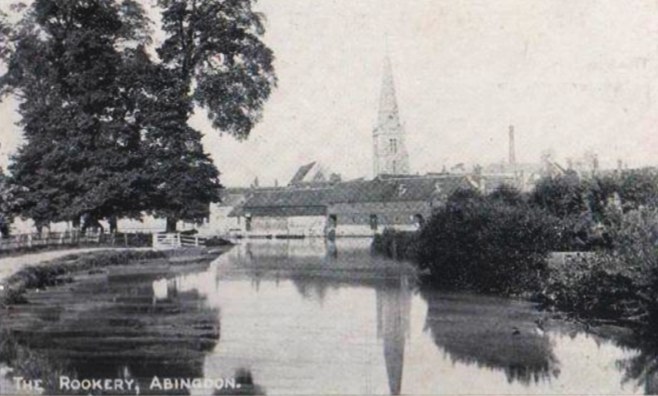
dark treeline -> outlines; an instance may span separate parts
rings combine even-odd
[[[546,304],[591,319],[602,319],[642,326],[653,323],[658,317],[658,173],[651,169],[618,172],[603,176],[582,178],[572,174],[541,179],[532,192],[522,193],[509,186],[502,186],[487,195],[471,190],[459,190],[452,194],[444,205],[437,209],[422,229],[414,234],[387,231],[375,241],[375,249],[412,260],[429,273],[428,283],[437,287],[497,294],[534,296]],[[552,256],[552,252],[581,252],[577,259],[564,261]]]
[[[139,218],[146,213],[167,219],[167,229],[174,230],[178,220],[199,221],[208,215],[208,204],[219,200],[219,173],[201,144],[202,133],[188,124],[195,107],[203,109],[214,128],[241,139],[246,137],[260,117],[263,106],[276,81],[272,65],[273,53],[260,41],[264,31],[261,15],[252,9],[253,0],[159,0],[152,5],[161,15],[161,26],[154,26],[140,2],[133,0],[35,0],[28,6],[18,4],[11,7],[12,16],[0,15],[0,59],[8,71],[0,77],[0,94],[18,99],[24,142],[12,159],[3,190],[11,190],[11,194],[1,194],[4,224],[14,215],[34,219],[38,229],[52,222],[71,221],[84,229],[106,218],[114,229],[118,217]],[[165,34],[161,45],[154,46],[151,39],[156,28]],[[4,195],[12,197],[5,206]]]

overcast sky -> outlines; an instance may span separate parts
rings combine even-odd
[[[386,37],[392,61],[401,116],[407,132],[407,144],[412,172],[436,171],[459,162],[484,164],[502,160],[507,154],[507,125],[515,124],[518,161],[537,162],[542,151],[553,148],[559,160],[591,150],[597,152],[604,166],[613,166],[619,157],[633,166],[658,164],[658,70],[658,2],[654,0],[608,1],[578,0],[460,0],[260,0],[257,7],[267,15],[266,41],[274,51],[279,84],[265,108],[264,117],[247,142],[239,142],[210,128],[201,110],[193,119],[193,125],[205,133],[204,143],[222,173],[222,182],[227,186],[247,185],[258,175],[261,184],[287,183],[298,166],[317,159],[346,178],[372,175],[372,131],[376,118]],[[0,107],[3,158],[20,140],[20,130],[10,124],[19,119],[13,112],[15,104],[7,100]]]

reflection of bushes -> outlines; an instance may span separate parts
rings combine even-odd
[[[472,301],[468,295],[446,295],[424,290],[423,293],[428,302],[428,311],[426,323],[436,344],[447,352],[453,360],[466,364],[475,364],[481,367],[505,371],[509,382],[517,381],[526,384],[548,380],[559,375],[558,363],[552,351],[552,346],[548,337],[541,332],[535,321],[539,318],[524,306],[515,307],[513,303],[493,298],[478,297]]]
[[[395,229],[387,228],[380,234],[376,234],[373,240],[372,247],[374,252],[396,259],[407,259],[414,260],[417,256],[417,237],[415,232],[396,231]]]

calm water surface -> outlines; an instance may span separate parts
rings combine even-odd
[[[509,394],[656,393],[658,382],[654,372],[658,362],[648,351],[640,351],[554,323],[544,324],[542,316],[530,303],[491,297],[422,291],[415,286],[413,273],[399,263],[370,256],[368,240],[347,240],[331,246],[322,241],[280,241],[244,242],[199,271],[176,276],[108,277],[102,289],[113,298],[102,300],[103,316],[76,314],[74,327],[83,335],[60,334],[68,343],[65,352],[79,375],[128,375],[146,378],[153,376],[223,378],[249,372],[256,390],[270,394],[485,394]],[[153,307],[168,302],[159,309],[167,314],[140,324],[140,331],[164,334],[168,322],[189,321],[196,331],[203,331],[203,323],[218,324],[220,338],[197,345],[196,340],[156,339],[146,347],[150,358],[129,352],[137,347],[126,341],[106,347],[108,354],[92,356],[105,348],[88,340],[94,337],[112,337],[111,324],[106,334],[85,335],[101,317],[112,318],[123,329],[134,313],[115,306],[140,297]],[[182,358],[170,351],[180,343],[190,355]],[[42,348],[56,349],[56,338]],[[208,391],[194,391],[190,393],[203,395]]]

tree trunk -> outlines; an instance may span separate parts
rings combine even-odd
[[[173,217],[167,217],[166,222],[166,232],[169,233],[175,233],[177,230],[177,223],[178,219]]]
[[[116,234],[118,230],[118,222],[117,217],[113,215],[108,218],[109,228],[110,235],[111,234]]]

